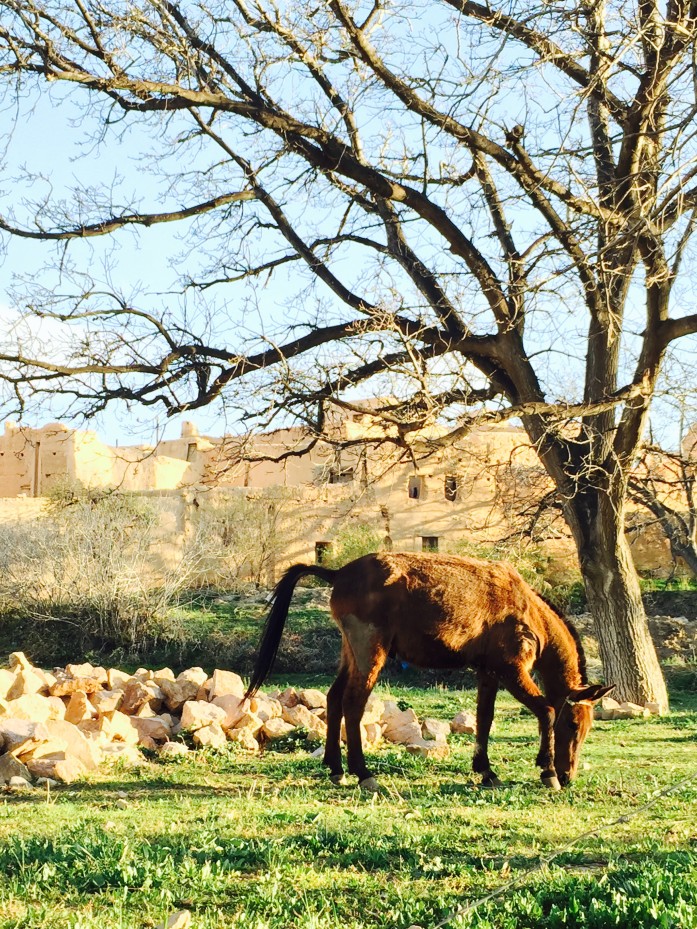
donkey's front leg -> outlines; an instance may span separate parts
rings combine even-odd
[[[542,768],[541,777],[543,784],[551,789],[560,790],[561,785],[558,779],[554,765],[554,733],[555,711],[535,684],[527,671],[521,670],[503,680],[508,691],[525,706],[532,711],[538,721],[540,740],[540,747],[535,763]]]

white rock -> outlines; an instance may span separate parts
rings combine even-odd
[[[32,787],[32,783],[25,778],[21,776],[12,776],[7,783],[10,788],[21,789],[25,789]]]
[[[7,669],[0,668],[0,699],[4,700],[14,683],[15,679],[15,674]]]
[[[466,711],[462,711],[453,718],[450,724],[452,733],[463,733],[476,735],[476,717],[473,713]]]
[[[228,738],[233,742],[240,744],[246,750],[252,752],[258,752],[260,747],[258,742],[249,728],[242,728],[240,729],[233,729],[228,732]]]
[[[309,709],[326,708],[327,702],[326,695],[320,690],[309,688],[299,691],[298,696],[301,703]]]
[[[241,699],[244,695],[246,689],[241,677],[235,673],[230,671],[215,669],[210,680],[209,695],[209,699],[212,700],[216,697],[227,695],[234,695]]]
[[[296,727],[302,727],[308,729],[312,728],[317,720],[317,718],[302,702],[294,706],[283,706],[282,713],[282,718],[287,722]]]
[[[273,717],[265,721],[261,730],[267,739],[272,740],[284,737],[295,731],[295,727],[291,723],[287,722],[281,718]]]
[[[28,694],[6,702],[0,712],[0,717],[5,716],[37,722],[42,722],[56,717],[57,710],[50,698],[36,694]]]
[[[8,666],[11,671],[18,671],[32,668],[33,666],[26,656],[23,652],[12,652],[8,658]]]
[[[171,757],[179,757],[187,755],[189,753],[189,749],[185,744],[178,742],[174,742],[168,741],[163,744],[159,751],[160,756]]]
[[[394,743],[407,745],[420,742],[422,738],[422,733],[418,718],[414,710],[410,708],[401,712],[394,702],[388,701],[385,706],[385,710],[382,717],[384,738]]]
[[[183,704],[181,719],[181,728],[185,730],[196,730],[215,722],[220,725],[226,720],[226,713],[224,709],[214,704],[203,701],[188,701]]]
[[[406,746],[408,752],[424,758],[441,760],[448,757],[450,753],[450,749],[446,741],[426,740],[422,740],[412,743]]]
[[[446,741],[451,729],[450,723],[432,718],[425,718],[422,724],[422,730],[423,738],[427,740]]]
[[[194,732],[193,741],[201,747],[222,748],[227,742],[226,734],[219,723],[214,721],[204,726],[199,728]]]
[[[224,729],[232,729],[237,725],[237,721],[247,712],[251,709],[249,700],[243,700],[232,694],[225,695],[213,698],[212,704],[221,708],[225,713],[225,718],[221,723]]]
[[[15,674],[13,683],[5,697],[8,701],[13,700],[26,695],[35,694],[47,694],[48,688],[45,678],[37,669],[31,668],[18,670]]]
[[[192,919],[191,912],[187,910],[181,910],[176,912],[169,917],[165,921],[158,924],[154,929],[189,929]]]

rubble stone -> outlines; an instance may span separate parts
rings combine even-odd
[[[292,706],[282,706],[282,719],[296,727],[302,727],[308,729],[313,728],[318,718],[302,703]]]
[[[11,777],[18,776],[23,777],[29,780],[31,777],[28,767],[12,755],[8,753],[0,756],[0,785],[7,784]]]
[[[175,711],[188,701],[196,699],[200,688],[208,678],[206,674],[201,668],[195,667],[182,672],[174,681],[163,680],[159,685],[165,698],[168,709]]]
[[[298,696],[301,703],[309,709],[322,708],[326,709],[327,703],[326,695],[321,691],[316,689],[309,688],[299,691]]]
[[[385,702],[373,694],[368,697],[362,720],[365,725],[372,723],[381,723],[385,712],[386,704]]]
[[[185,730],[196,730],[215,722],[220,725],[226,718],[226,713],[224,709],[214,704],[201,701],[196,701],[190,700],[183,705],[181,719],[181,728]]]
[[[626,701],[620,704],[619,708],[613,710],[612,718],[615,719],[640,718],[649,716],[650,712],[646,707],[630,702]]]
[[[76,725],[84,720],[94,718],[97,714],[93,705],[84,692],[78,692],[71,695],[65,710],[65,720]]]
[[[192,915],[190,911],[186,910],[179,910],[172,914],[164,921],[158,924],[154,929],[190,929],[192,922]]]
[[[476,717],[473,713],[466,711],[462,711],[453,718],[450,724],[452,733],[462,733],[476,735]]]
[[[90,702],[95,709],[98,715],[102,716],[107,713],[112,712],[120,708],[124,698],[124,690],[104,690],[98,691],[89,695]]]
[[[9,700],[13,700],[26,695],[37,694],[47,694],[48,690],[45,677],[32,668],[19,670],[15,673],[13,682],[9,690],[5,695],[5,699]]]
[[[424,719],[421,727],[422,729],[423,738],[427,740],[446,741],[451,729],[450,723],[432,718]]]
[[[447,758],[450,753],[450,749],[446,741],[440,740],[425,740],[421,740],[410,744],[405,747],[409,753],[428,759],[439,760]]]
[[[294,687],[290,687],[278,694],[276,698],[283,706],[288,707],[296,706],[301,701],[297,692]]]
[[[612,697],[605,696],[594,706],[594,715],[595,719],[606,720],[614,719],[614,711],[620,708],[620,703]]]
[[[238,720],[247,712],[251,710],[250,701],[241,699],[231,693],[213,698],[212,704],[224,710],[225,714],[225,718],[220,722],[224,729],[230,729],[235,728],[238,724]]]
[[[193,741],[201,747],[221,748],[225,745],[227,740],[226,735],[219,722],[214,721],[199,728],[194,732]]]
[[[32,786],[31,782],[26,778],[19,776],[14,776],[9,779],[8,784],[9,787],[15,789],[30,789]]]
[[[385,710],[382,717],[383,727],[383,734],[386,739],[394,743],[407,745],[421,741],[423,737],[416,713],[410,708],[401,712],[395,702],[389,701],[385,705]]]
[[[37,758],[28,762],[28,769],[34,776],[47,778],[69,784],[85,776],[86,770],[79,760],[70,755],[62,753],[52,757]]]
[[[92,677],[74,677],[65,672],[60,672],[56,674],[56,681],[50,686],[49,691],[52,696],[65,696],[77,692],[82,692],[90,694],[100,690],[102,685],[100,681]]]
[[[214,698],[230,694],[242,698],[246,689],[241,677],[237,674],[231,671],[215,669],[210,680],[209,693],[209,699],[213,700]]]
[[[107,721],[106,731],[111,742],[118,741],[134,746],[137,744],[139,736],[136,726],[129,717],[117,710],[104,715],[103,719]]]
[[[29,660],[23,652],[12,652],[8,658],[8,666],[11,671],[15,671],[31,669],[33,666]]]
[[[39,723],[24,719],[18,719],[4,716],[0,721],[0,739],[4,747],[4,751],[16,754],[26,746],[38,745],[48,737],[48,733],[43,723]]]
[[[246,750],[252,752],[259,752],[259,743],[249,728],[241,728],[239,729],[231,729],[228,733],[228,737],[230,741],[240,744]]]
[[[164,721],[161,717],[156,716],[151,718],[132,717],[131,721],[135,728],[138,734],[140,745],[145,744],[143,739],[149,739],[155,742],[167,741],[171,734],[171,726]]]
[[[185,744],[178,742],[167,741],[160,747],[160,756],[169,757],[173,758],[187,755],[189,753],[189,749]]]
[[[265,721],[261,730],[266,738],[270,740],[281,738],[288,735],[296,729],[291,723],[287,722],[281,718],[273,717]]]
[[[37,722],[43,722],[52,718],[56,718],[57,711],[49,698],[36,694],[28,694],[13,700],[6,701],[4,707],[0,709],[0,717],[5,716]]]
[[[128,683],[131,679],[132,676],[118,669],[112,668],[107,670],[107,680],[108,690],[113,691],[123,691]]]
[[[15,679],[15,674],[7,669],[0,668],[0,699],[4,700],[14,683]]]
[[[94,666],[88,662],[80,664],[68,664],[65,669],[66,673],[75,679],[86,678],[95,679],[101,686],[108,681],[107,670],[100,666]]]
[[[274,718],[278,718],[282,717],[284,707],[276,700],[274,700],[258,694],[249,700],[249,710],[264,721]]]
[[[370,722],[364,725],[365,735],[365,743],[368,745],[374,745],[380,742],[382,738],[382,727],[380,723],[374,722]],[[326,725],[325,727],[325,734],[326,732]]]

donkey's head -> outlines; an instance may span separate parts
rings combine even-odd
[[[558,713],[555,725],[555,767],[560,784],[565,787],[576,775],[582,746],[591,726],[593,718],[593,705],[603,697],[613,690],[615,685],[607,685],[594,684],[570,692]]]

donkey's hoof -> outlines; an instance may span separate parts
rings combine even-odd
[[[378,781],[374,776],[371,776],[359,782],[359,788],[363,791],[370,793],[376,793],[380,791],[380,787]]]
[[[344,772],[339,774],[334,774],[330,775],[330,779],[331,783],[337,786],[346,786],[347,782]]]
[[[503,785],[499,778],[493,773],[484,777],[481,783],[481,787],[487,789],[494,789],[502,787]]]
[[[561,785],[556,775],[548,776],[543,775],[541,778],[543,785],[552,790],[559,791],[561,790]]]

